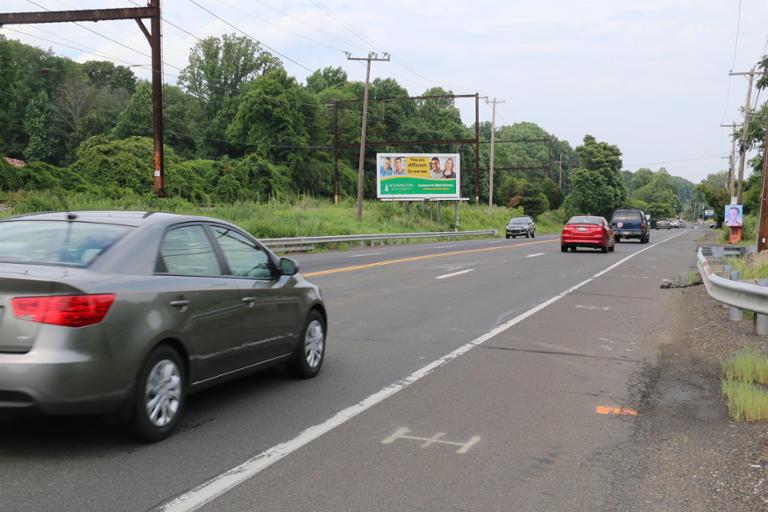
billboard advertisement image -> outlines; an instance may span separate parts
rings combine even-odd
[[[377,198],[382,199],[430,199],[435,198],[456,199],[460,198],[460,159],[458,153],[378,153],[376,158],[377,166]]]

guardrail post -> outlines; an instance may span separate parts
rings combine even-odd
[[[731,306],[729,312],[729,320],[737,322],[743,320],[743,314],[741,309]],[[730,270],[730,280],[735,281],[739,281],[741,278],[741,272],[737,270]]]
[[[768,336],[768,315],[758,314],[760,313],[755,313],[755,333],[760,336]],[[757,282],[757,286],[768,287],[768,279],[759,279]]]

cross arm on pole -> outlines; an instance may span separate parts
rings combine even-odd
[[[37,24],[67,22],[97,21],[150,18],[158,15],[158,7],[149,7],[129,8],[103,9],[60,11],[24,12],[0,13],[0,25],[11,24]]]

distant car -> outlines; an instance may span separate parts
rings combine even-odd
[[[20,216],[0,222],[0,409],[51,414],[104,414],[130,419],[138,437],[155,442],[169,435],[182,414],[187,394],[278,364],[286,363],[299,378],[315,377],[324,360],[327,317],[319,288],[302,277],[295,261],[277,257],[246,232],[229,223],[211,218],[146,212],[70,212]]]
[[[665,219],[659,219],[656,224],[658,230],[659,229],[671,229],[671,224],[669,220]]]
[[[622,208],[614,211],[612,215],[611,224],[611,228],[615,235],[615,239],[617,243],[624,239],[636,239],[643,243],[648,243],[650,239],[650,226],[644,212],[640,209],[628,208]]]
[[[671,228],[675,228],[676,229],[681,227],[681,223],[679,219],[675,218],[669,221],[670,225]]]
[[[561,234],[561,252],[575,251],[577,247],[588,247],[600,249],[604,253],[615,250],[615,239],[614,234],[605,218],[597,216],[575,216],[570,218],[564,227]]]
[[[524,235],[527,237],[535,238],[535,223],[531,217],[525,216],[523,217],[512,218],[506,226],[506,239]]]

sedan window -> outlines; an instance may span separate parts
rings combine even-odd
[[[165,234],[160,250],[160,256],[158,260],[158,272],[178,275],[193,276],[218,276],[222,274],[220,266],[213,249],[203,227],[199,225],[191,225],[172,229]]]
[[[221,226],[212,226],[215,237],[229,265],[232,275],[257,279],[270,279],[274,276],[268,254],[243,235],[227,227]]]

